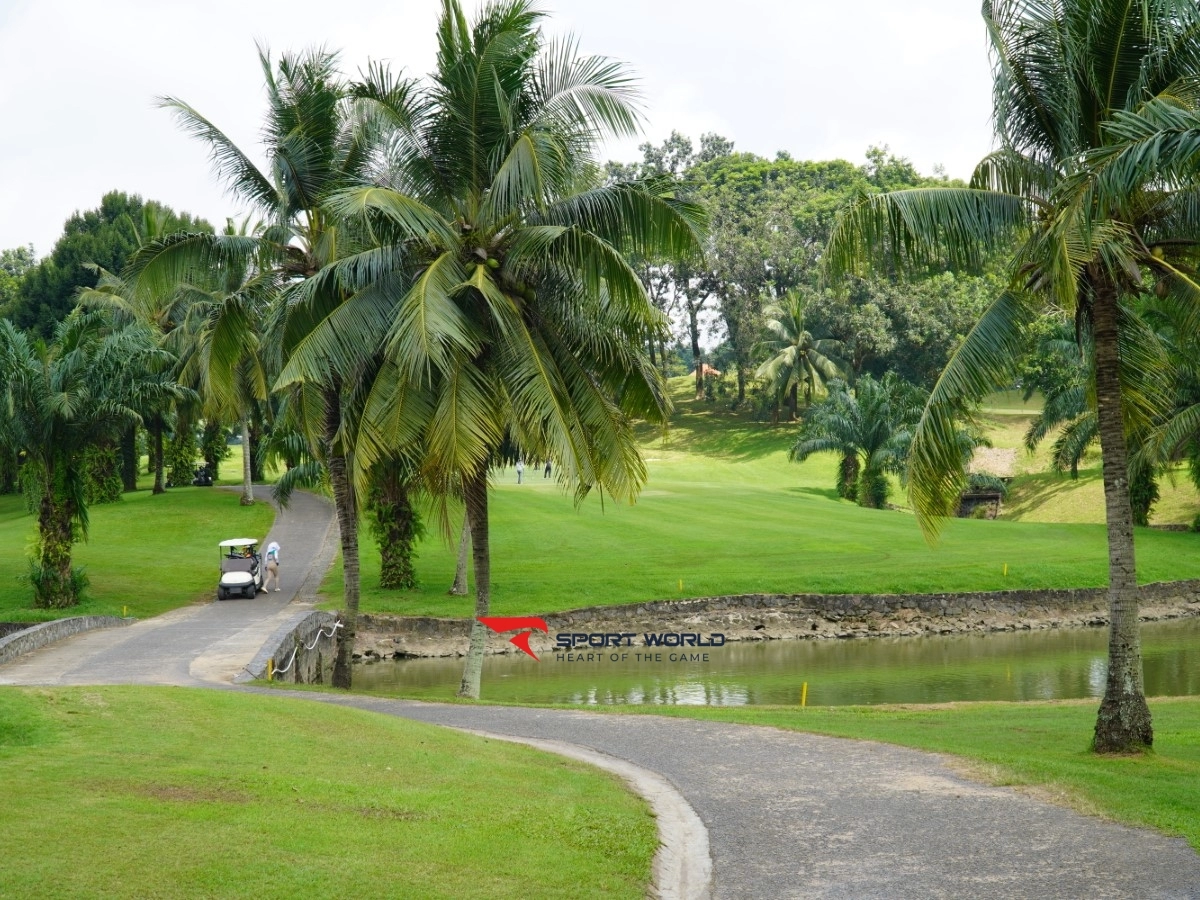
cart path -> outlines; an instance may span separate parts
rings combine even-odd
[[[1200,898],[1200,858],[1184,840],[1087,817],[1004,788],[985,786],[956,774],[947,757],[883,744],[839,739],[761,727],[652,716],[424,703],[372,697],[305,693],[292,696],[503,736],[566,742],[624,760],[667,778],[691,804],[709,831],[715,898],[1104,898]]]
[[[46,685],[59,684],[153,684],[186,685],[230,683],[282,623],[313,604],[318,587],[336,552],[337,530],[330,502],[307,492],[295,492],[286,510],[279,511],[266,539],[281,543],[281,592],[262,594],[253,599],[235,599],[191,605],[126,627],[87,632],[61,641],[0,666],[0,684]],[[214,553],[213,596],[217,578]]]

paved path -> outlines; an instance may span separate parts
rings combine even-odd
[[[757,727],[648,716],[624,716],[572,711],[432,704],[364,697],[304,694],[303,699],[315,699],[433,723],[506,735],[562,741],[597,750],[665,776],[689,801],[708,828],[713,861],[714,897],[728,898],[1200,898],[1200,857],[1183,841],[1086,817],[1006,789],[988,787],[958,776],[940,756],[869,742],[844,740]]]
[[[690,803],[708,828],[713,866],[713,894],[720,898],[1078,898],[1200,898],[1200,858],[1183,841],[1088,818],[1005,789],[984,786],[957,776],[940,756],[892,747],[753,727],[646,716],[609,716],[584,712],[413,703],[360,695],[287,694],[298,702],[329,702],[433,723],[523,738],[564,742],[624,760],[665,777]],[[283,620],[304,610],[335,551],[336,528],[327,502],[301,493],[270,531],[284,548],[284,593],[194,606],[130,627],[80,635],[0,667],[0,684],[144,684],[228,685]]]
[[[126,627],[84,633],[62,641],[0,667],[0,684],[158,684],[189,685],[231,682],[281,624],[312,604],[321,580],[335,553],[337,532],[330,502],[306,492],[295,492],[287,509],[279,513],[265,540],[277,540],[281,546],[281,592],[261,594],[256,599],[234,599],[188,606]],[[214,546],[214,597],[216,579]]]

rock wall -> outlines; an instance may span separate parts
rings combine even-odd
[[[52,621],[30,626],[20,626],[20,629],[0,638],[0,665],[8,662],[25,653],[31,652],[61,639],[87,631],[131,624],[135,620],[104,616],[81,616]]]
[[[1107,597],[1105,588],[1073,589],[895,595],[883,594],[757,594],[660,601],[572,610],[544,615],[550,635],[535,632],[530,645],[538,652],[550,651],[555,633],[613,631],[720,632],[730,641],[872,637],[1018,630],[1040,628],[1107,625]],[[369,659],[380,658],[463,655],[471,626],[468,618],[396,617],[362,615],[355,653]],[[1200,614],[1200,580],[1151,584],[1140,587],[1141,618],[1151,620]],[[502,638],[489,637],[489,652],[518,652]]]
[[[310,611],[286,623],[274,633],[247,668],[254,678],[266,678],[269,672],[273,675],[273,680],[306,684],[323,684],[329,682],[336,654],[335,628],[336,616],[330,612]]]

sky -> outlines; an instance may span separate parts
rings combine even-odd
[[[170,95],[191,103],[259,162],[258,129],[265,103],[255,43],[277,52],[321,45],[340,51],[343,69],[352,76],[372,58],[419,75],[432,69],[438,0],[204,0],[0,0],[0,249],[32,243],[39,257],[49,252],[72,212],[97,206],[103,193],[118,188],[204,217],[217,226],[240,211],[213,177],[203,146],[183,133],[155,98]],[[844,158],[860,164],[869,145],[886,145],[928,174],[939,164],[949,176],[965,178],[991,147],[989,59],[979,0],[541,0],[548,34],[574,34],[582,52],[620,59],[639,77],[645,136],[605,146],[602,157],[632,162],[643,139],[659,143],[675,129],[694,139],[711,130],[734,140],[736,149],[770,157],[782,149],[798,159]]]

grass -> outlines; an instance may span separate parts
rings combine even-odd
[[[30,607],[31,590],[23,578],[28,571],[27,557],[35,544],[36,524],[20,496],[0,496],[0,602],[0,621],[35,622],[75,615],[129,615],[143,619],[214,595],[217,569],[217,542],[228,537],[264,536],[273,522],[274,512],[265,501],[241,508],[236,492],[180,486],[156,497],[146,490],[125,494],[120,502],[93,507],[90,511],[90,540],[75,545],[74,564],[84,567],[90,580],[87,600],[69,610],[35,610]]]
[[[826,454],[799,465],[787,461],[786,450],[796,437],[795,426],[768,427],[716,405],[691,400],[685,378],[672,381],[677,412],[666,440],[647,430],[641,436],[650,479],[634,507],[592,497],[576,509],[554,480],[546,480],[531,465],[519,487],[511,469],[497,473],[490,501],[494,613],[533,614],[593,605],[738,593],[962,591],[1104,585],[1107,571],[1105,530],[1099,522],[950,521],[935,548],[927,546],[911,514],[868,510],[837,499],[833,489],[835,459]],[[365,528],[362,536],[363,610],[404,615],[470,616],[473,600],[446,596],[455,569],[454,548],[433,537],[420,544],[416,570],[422,586],[413,592],[383,590],[378,586],[379,552]],[[1137,530],[1139,578],[1144,582],[1200,577],[1200,536]],[[322,589],[331,598],[341,597],[341,571],[335,566]],[[1000,397],[990,409],[997,422],[1019,399]],[[1010,439],[1021,429],[1009,423]]]
[[[1067,803],[1081,811],[1183,837],[1200,852],[1200,698],[1173,698],[1152,701],[1156,739],[1153,751],[1139,755],[1099,756],[1086,745],[1095,724],[1096,701],[952,704],[937,706],[799,708],[795,707],[604,707],[605,713],[666,715],[765,726],[849,738],[873,740],[953,755],[970,762],[971,773],[996,784],[1029,788],[1041,797]]]
[[[209,896],[226,898],[371,896],[392,897],[643,897],[657,843],[654,822],[645,805],[613,777],[578,763],[505,742],[490,741],[423,724],[300,700],[177,688],[0,689],[0,780],[5,786],[0,812],[1,895],[44,898]]]

